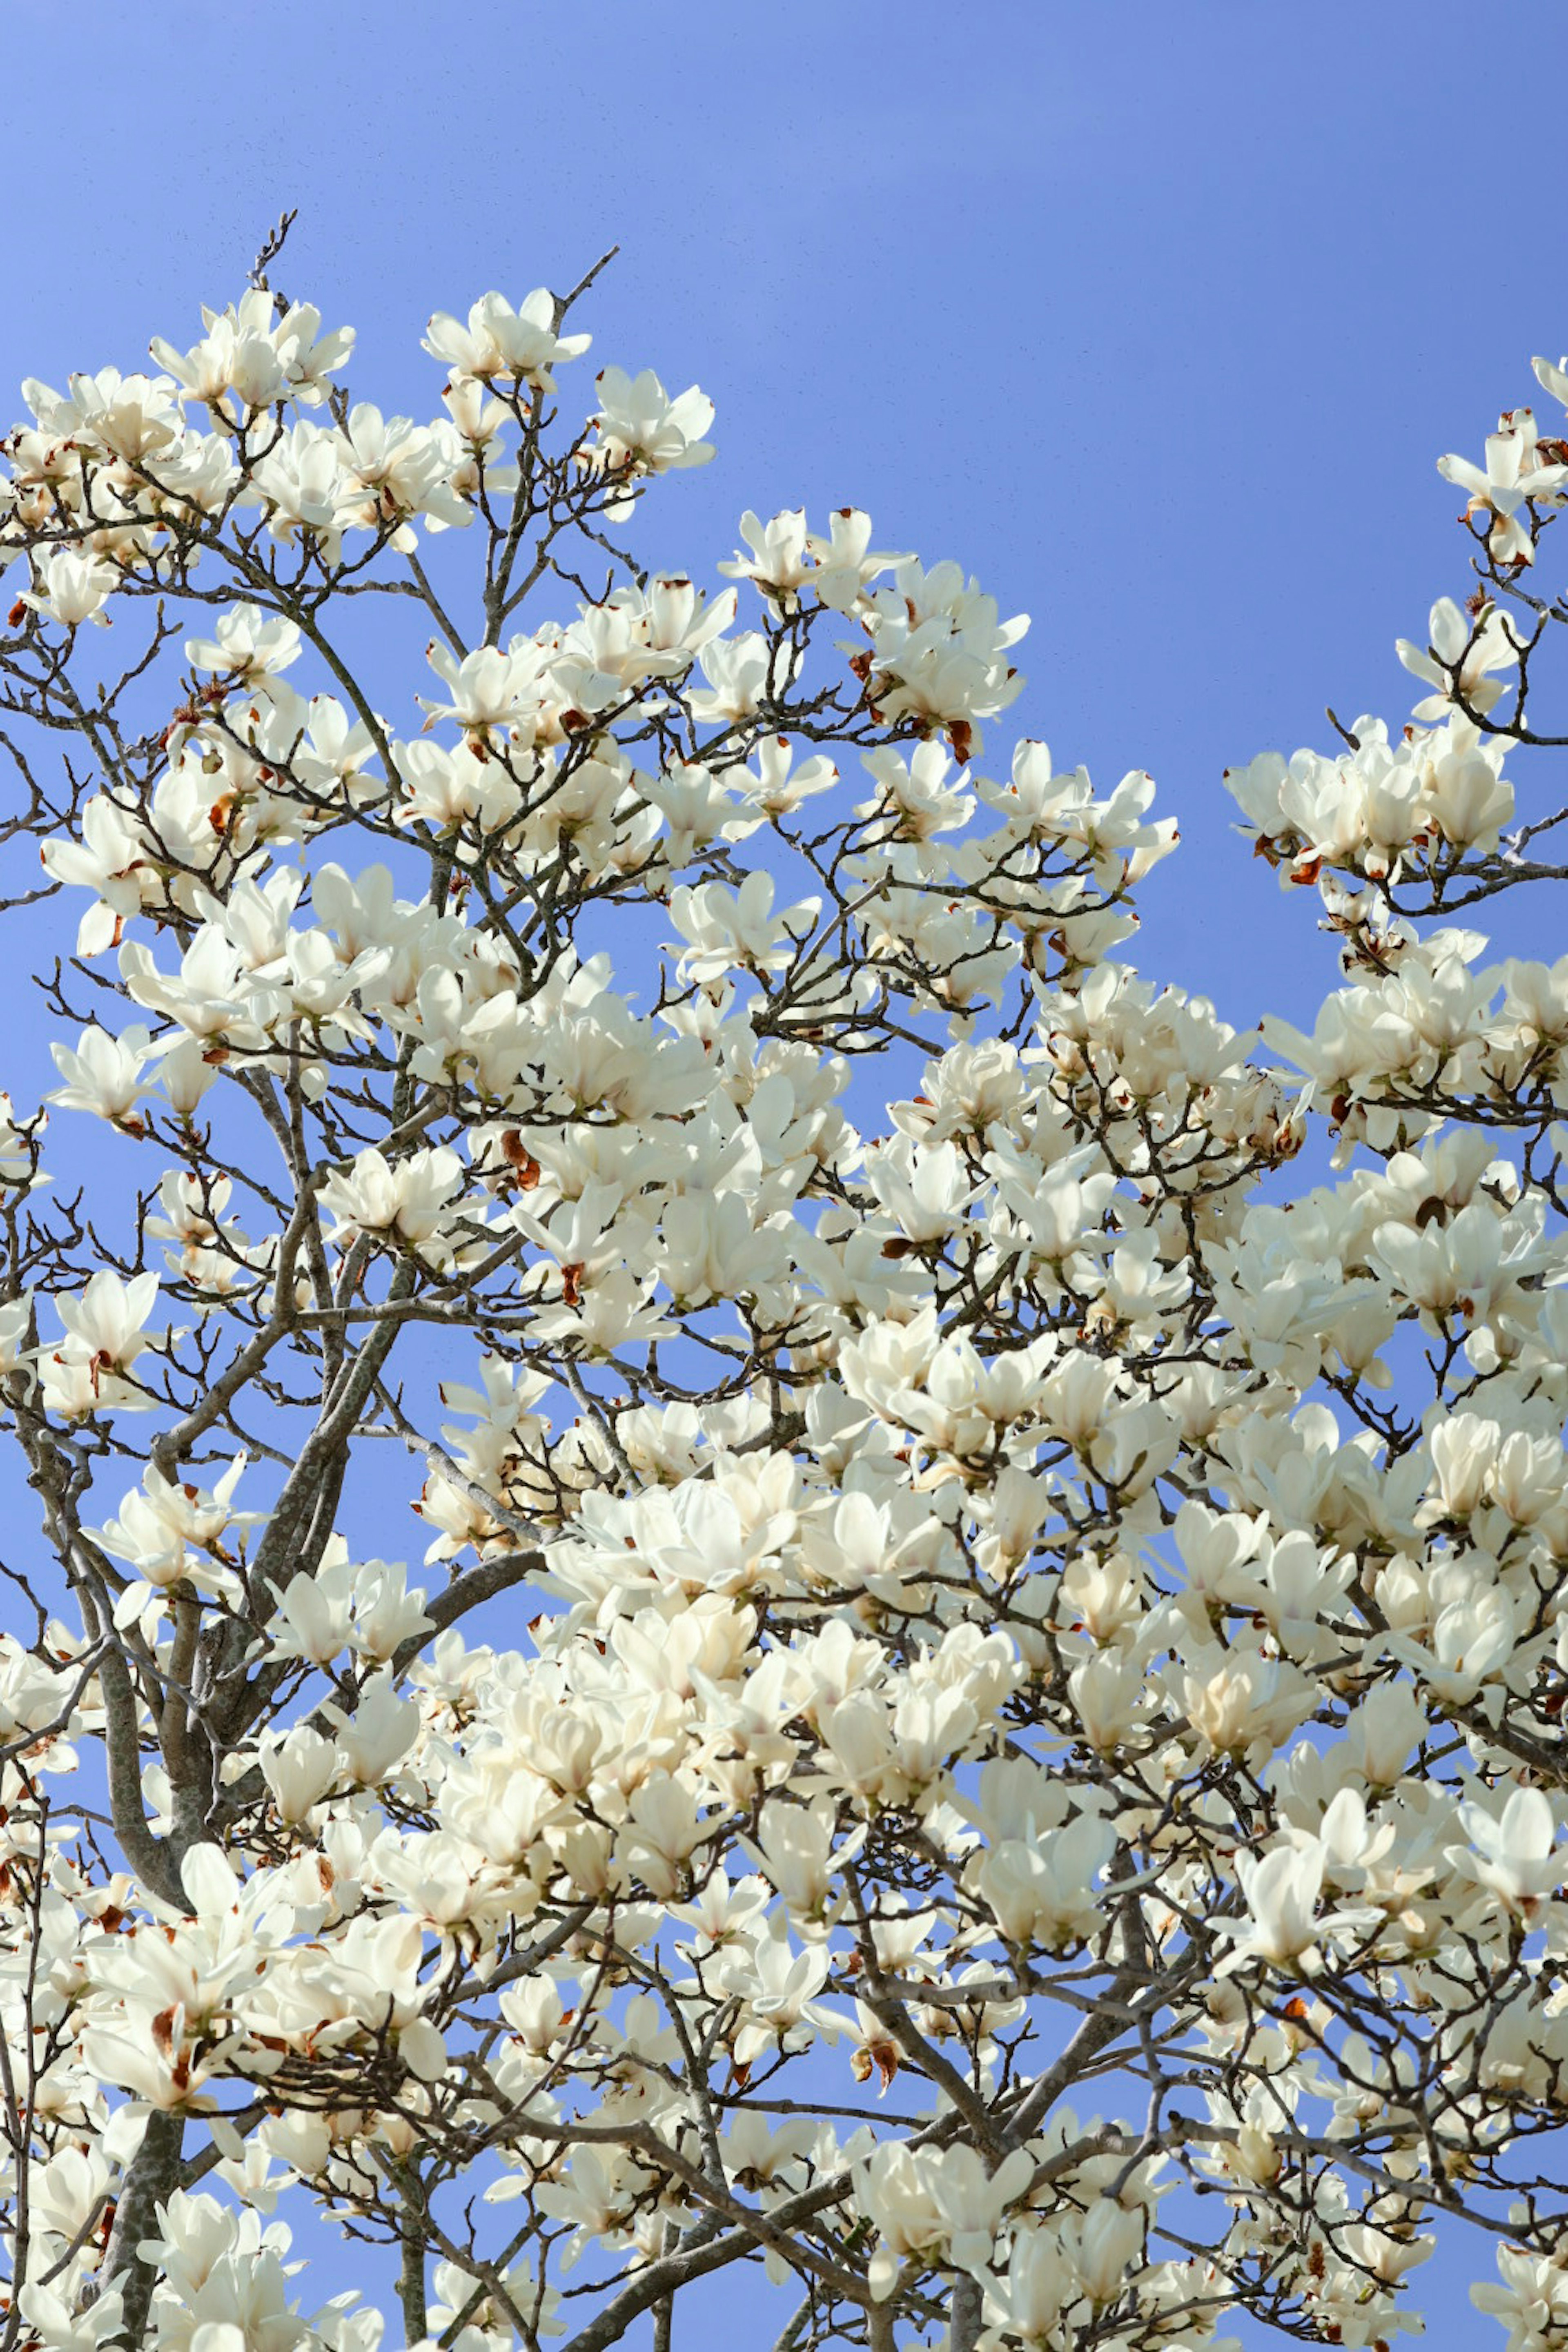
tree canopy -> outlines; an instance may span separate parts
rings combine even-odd
[[[1177,843],[1141,772],[1102,793],[1035,739],[1003,748],[1025,629],[955,563],[879,548],[866,513],[743,515],[733,559],[685,575],[641,562],[641,501],[710,454],[711,402],[611,364],[584,383],[584,283],[431,319],[435,420],[389,415],[347,389],[354,337],[273,289],[280,237],[192,348],[154,338],[152,373],[27,383],[0,482],[8,920],[62,922],[46,991],[61,1085],[0,1131],[0,1418],[13,1461],[0,1661],[0,2080],[8,2262],[0,2352],[690,2348],[718,2324],[742,2347],[1133,2352],[1229,2343],[1239,2314],[1310,2344],[1383,2347],[1415,2320],[1421,2263],[1451,2218],[1496,2242],[1475,2299],[1521,2352],[1568,2347],[1568,966],[1503,955],[1461,919],[1555,880],[1550,661],[1568,603],[1546,583],[1568,446],[1512,409],[1474,464],[1453,457],[1469,570],[1403,656],[1422,694],[1406,725],[1364,718],[1226,779],[1293,930],[1316,905],[1343,967],[1310,1036],[1268,1018],[1267,975],[1241,1026],[1128,961],[1140,884]],[[331,2229],[381,2250],[390,2310],[343,2286]],[[423,1563],[384,1559],[413,1505]],[[1568,406],[1568,363],[1535,362],[1546,398]]]

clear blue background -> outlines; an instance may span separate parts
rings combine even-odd
[[[647,510],[664,560],[702,572],[731,551],[742,508],[868,506],[882,543],[958,559],[1034,627],[1022,655],[1031,690],[1009,719],[1108,785],[1131,766],[1150,769],[1187,845],[1149,893],[1143,967],[1210,991],[1236,1020],[1314,1004],[1332,966],[1305,894],[1287,909],[1231,835],[1220,770],[1266,747],[1329,740],[1322,705],[1405,718],[1415,694],[1391,652],[1396,634],[1422,636],[1432,596],[1464,583],[1457,494],[1433,472],[1446,448],[1475,455],[1500,406],[1532,397],[1530,355],[1568,345],[1568,292],[1555,259],[1563,192],[1520,20],[1494,6],[1320,0],[1310,11],[1221,0],[1089,6],[1002,0],[872,8],[852,0],[454,9],[279,0],[246,13],[185,0],[8,0],[3,109],[10,230],[0,382],[144,358],[149,333],[195,340],[197,302],[232,299],[264,228],[285,203],[300,208],[282,282],[361,330],[357,394],[429,415],[440,376],[417,344],[430,310],[572,278],[610,242],[623,250],[595,300],[593,367],[611,359],[703,385],[718,402],[716,463],[674,482]]]
[[[7,248],[0,380],[142,362],[150,333],[194,341],[199,303],[233,299],[265,226],[286,204],[300,208],[281,282],[362,332],[353,386],[385,408],[431,413],[441,379],[417,343],[429,310],[571,280],[610,242],[623,250],[594,304],[595,357],[700,383],[718,403],[716,463],[673,483],[647,510],[658,558],[710,578],[743,508],[868,506],[880,543],[958,558],[1011,610],[1029,610],[1028,693],[1007,719],[1110,785],[1129,767],[1151,770],[1184,845],[1146,889],[1142,968],[1207,992],[1238,1025],[1270,1009],[1308,1019],[1334,970],[1309,895],[1287,903],[1234,836],[1219,772],[1265,748],[1328,741],[1322,705],[1403,719],[1415,693],[1392,656],[1438,593],[1465,591],[1457,495],[1433,471],[1444,449],[1478,450],[1499,407],[1531,398],[1531,353],[1568,345],[1549,16],[1432,0],[1080,5],[1000,0],[870,7],[853,0],[458,8],[276,0],[248,11],[179,0],[6,0],[1,62]],[[1436,2344],[1500,2340],[1460,2302],[1471,2252],[1447,2245],[1422,2281]],[[39,1021],[17,1003],[2,1082],[22,1101],[50,1082]]]

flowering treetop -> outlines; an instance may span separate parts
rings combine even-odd
[[[349,396],[353,335],[269,290],[264,274],[188,348],[155,341],[157,373],[28,383],[0,496],[15,598],[0,644],[14,905],[61,894],[56,1092],[0,1132],[4,1423],[29,1495],[5,1572],[20,1601],[0,1649],[0,2065],[10,2267],[0,2346],[274,2352],[694,2343],[723,2297],[739,2341],[1080,2352],[1211,2344],[1244,2311],[1311,2343],[1386,2344],[1445,2213],[1493,2232],[1512,2352],[1568,2345],[1568,2207],[1552,2144],[1568,2096],[1563,1702],[1568,1692],[1568,1249],[1561,1190],[1568,966],[1502,961],[1451,918],[1553,866],[1550,813],[1520,818],[1508,756],[1545,743],[1528,697],[1566,605],[1538,583],[1568,452],[1515,410],[1462,485],[1477,585],[1434,608],[1415,716],[1228,779],[1263,856],[1321,897],[1344,968],[1311,1033],[1246,1033],[1122,961],[1139,883],[1176,838],[1139,772],[1104,794],[1032,740],[997,753],[1024,630],[954,564],[880,549],[865,514],[744,516],[723,587],[642,568],[618,535],[658,478],[710,457],[711,402],[611,365],[584,385],[579,287],[431,320],[440,413],[421,425]],[[391,2252],[395,2320],[284,2258],[308,2210]],[[418,1512],[423,1564],[388,1560],[387,1494]],[[1280,1172],[1316,1135],[1320,1180],[1290,1195]]]

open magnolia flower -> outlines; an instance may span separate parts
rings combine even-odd
[[[1568,965],[1513,951],[1508,891],[1567,877],[1525,719],[1568,603],[1544,588],[1568,446],[1515,409],[1459,481],[1477,583],[1399,653],[1425,692],[1408,727],[1362,718],[1330,750],[1262,754],[1228,777],[1255,847],[1338,938],[1343,981],[1300,1030],[1131,969],[1138,894],[1177,838],[1140,768],[1107,791],[1029,736],[998,758],[982,738],[1024,692],[1015,619],[957,565],[879,550],[864,511],[744,513],[724,577],[623,560],[606,529],[712,454],[707,397],[606,366],[586,428],[556,398],[583,289],[435,316],[427,419],[348,397],[352,335],[253,289],[145,375],[79,374],[5,441],[0,542],[26,574],[1,651],[8,747],[47,778],[5,836],[64,895],[52,1111],[0,1104],[0,1420],[17,1468],[0,1679],[1,2336],[73,2352],[538,2352],[731,2330],[739,2345],[1057,2352],[1226,2345],[1233,2313],[1321,2345],[1386,2346],[1416,2319],[1420,2266],[1456,2216],[1498,2238],[1500,2283],[1475,2291],[1522,2352],[1568,2347],[1563,1716],[1568,1695]],[[78,684],[92,625],[114,623],[124,685]],[[366,2251],[351,2292],[322,2250],[333,2227]]]

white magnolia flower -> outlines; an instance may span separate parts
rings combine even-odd
[[[417,1247],[439,1234],[450,1212],[453,1196],[462,1181],[462,1166],[456,1152],[446,1147],[417,1150],[405,1158],[391,1162],[374,1147],[357,1155],[348,1171],[331,1172],[321,1189],[321,1202],[339,1219],[331,1239],[340,1244],[353,1234],[385,1235]]]
[[[1560,485],[1568,478],[1568,465],[1544,459],[1539,452],[1539,436],[1532,410],[1521,408],[1503,413],[1497,432],[1487,437],[1483,467],[1450,454],[1438,461],[1439,472],[1469,494],[1469,515],[1489,517],[1486,535],[1491,557],[1500,565],[1526,565],[1534,562],[1533,548],[1527,518],[1530,502],[1547,509],[1561,504]]]
[[[83,1030],[74,1053],[57,1043],[49,1047],[57,1067],[68,1083],[49,1097],[51,1102],[62,1108],[88,1111],[132,1134],[142,1131],[136,1107],[151,1090],[140,1076],[143,1067],[160,1051],[144,1024],[131,1024],[117,1036],[95,1025]]]
[[[243,603],[218,619],[215,639],[196,639],[186,642],[185,656],[195,669],[210,669],[238,685],[254,688],[262,685],[298,660],[302,647],[298,625],[279,615],[268,615],[254,604]]]
[[[1296,1962],[1310,1949],[1321,1928],[1316,1913],[1325,1866],[1324,1848],[1314,1842],[1298,1847],[1278,1846],[1260,1856],[1237,1854],[1236,1867],[1251,1918],[1223,1966],[1228,1971],[1256,1956],[1278,1966]]]
[[[544,289],[531,291],[516,310],[499,293],[488,293],[469,309],[466,327],[447,313],[436,313],[429,320],[423,346],[458,375],[485,381],[511,380],[544,393],[554,391],[553,365],[577,357],[589,347],[590,336],[578,334],[563,336],[557,331],[555,299]]]
[[[694,384],[672,398],[653,372],[645,370],[633,378],[613,365],[602,371],[597,380],[599,407],[591,421],[598,432],[595,460],[611,472],[653,475],[707,463],[714,454],[713,446],[702,437],[712,423],[715,406]]]
[[[1568,1868],[1568,1859],[1556,1850],[1556,1825],[1549,1800],[1539,1788],[1516,1787],[1499,1817],[1479,1802],[1467,1801],[1460,1810],[1465,1830],[1480,1858],[1458,1853],[1459,1860],[1483,1885],[1494,1891],[1506,1908],[1531,1921],[1559,1887]]]
[[[60,545],[37,558],[37,588],[24,592],[20,602],[70,630],[86,622],[107,626],[110,616],[101,609],[121,577],[114,564],[69,546]]]

